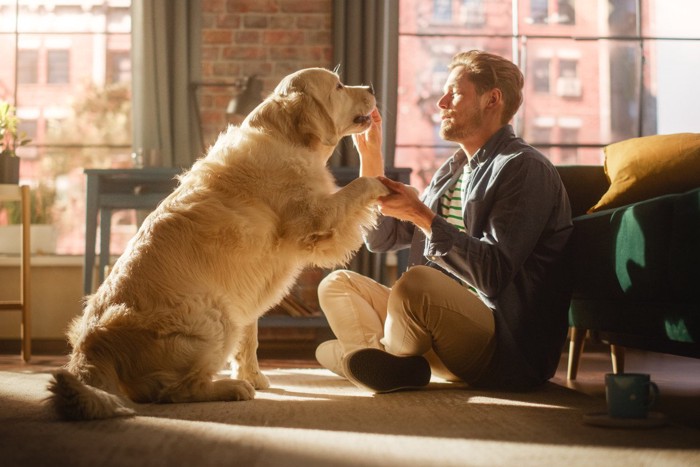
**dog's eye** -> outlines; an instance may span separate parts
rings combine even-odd
[[[340,90],[344,88],[343,84],[339,82],[336,86],[336,90]]]

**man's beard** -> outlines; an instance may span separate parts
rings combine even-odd
[[[470,115],[464,117],[458,121],[453,118],[442,120],[440,130],[440,136],[446,141],[459,142],[465,140],[473,130],[481,127],[483,123],[483,116],[479,109],[475,109]]]

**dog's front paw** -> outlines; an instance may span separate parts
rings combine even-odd
[[[255,395],[255,390],[249,382],[235,379],[221,379],[212,382],[212,392],[204,394],[198,394],[197,397],[190,399],[183,399],[183,401],[187,400],[206,401],[222,400],[229,401],[245,401],[254,399]],[[179,401],[179,399],[173,399],[173,401]]]
[[[236,387],[236,391],[235,392],[237,396],[235,400],[242,401],[250,400],[254,399],[255,395],[255,390],[253,386],[249,382],[245,381],[236,381],[239,383]]]
[[[390,194],[392,191],[376,178],[370,177],[365,177],[368,184],[368,189],[367,187],[366,193],[370,195],[372,199],[376,199],[376,198]]]
[[[245,381],[249,383],[256,389],[268,389],[270,385],[269,379],[259,370],[255,371],[239,371],[237,375],[237,379]]]

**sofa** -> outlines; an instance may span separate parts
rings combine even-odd
[[[587,333],[610,346],[613,372],[624,372],[624,348],[633,348],[698,358],[700,354],[700,134],[679,134],[631,139],[605,148],[605,163],[601,166],[557,166],[570,199],[574,226],[569,248],[572,294],[569,312],[570,339],[568,379],[575,380]]]

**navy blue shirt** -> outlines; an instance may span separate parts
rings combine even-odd
[[[504,125],[471,159],[472,172],[463,197],[463,214],[466,231],[461,232],[438,214],[432,222],[430,239],[412,223],[386,216],[380,218],[376,229],[367,234],[365,240],[369,251],[392,251],[410,247],[409,266],[420,264],[435,267],[461,282],[474,288],[484,303],[493,310],[496,327],[496,344],[493,358],[483,374],[471,385],[516,390],[527,389],[541,384],[553,376],[557,368],[568,326],[567,315],[570,293],[565,251],[572,228],[571,214],[568,197],[556,169],[548,159],[515,135],[510,125]],[[465,153],[459,150],[439,168],[421,197],[422,201],[435,212],[439,212],[439,199],[459,177],[465,164],[469,163]]]

